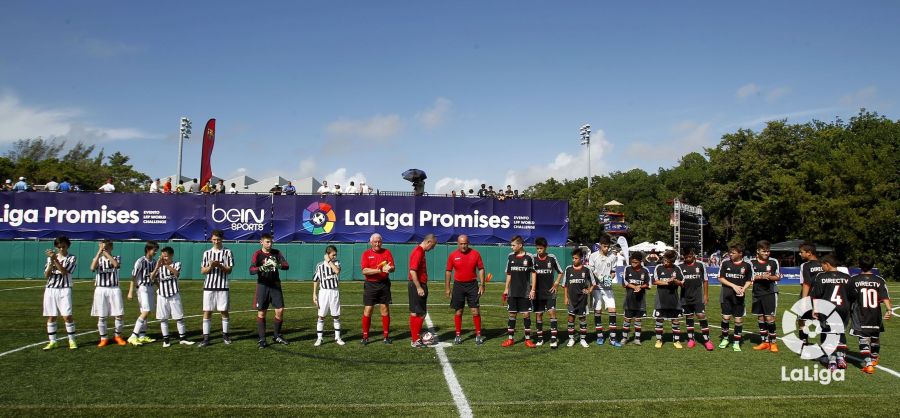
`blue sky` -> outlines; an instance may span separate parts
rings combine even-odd
[[[217,117],[218,132],[212,166],[215,175],[226,178],[243,173],[258,179],[277,174],[292,179],[309,176],[341,183],[364,178],[376,189],[409,190],[399,173],[414,166],[429,173],[428,192],[474,187],[481,183],[522,188],[548,177],[577,178],[587,174],[585,148],[579,145],[578,127],[587,122],[594,127],[591,168],[594,175],[638,167],[650,171],[675,165],[681,155],[716,144],[722,134],[742,128],[760,129],[766,120],[786,118],[791,122],[852,117],[861,106],[898,119],[900,2],[697,2],[489,1],[455,2],[390,1],[292,2],[57,2],[11,1],[0,6],[0,151],[15,139],[42,136],[80,140],[130,155],[136,168],[156,178],[176,172],[178,117],[192,117],[195,135],[185,145],[184,174],[199,176],[200,134],[207,119]]]

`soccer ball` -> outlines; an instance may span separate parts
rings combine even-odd
[[[426,332],[421,335],[421,339],[424,344],[427,345],[431,345],[435,342],[436,338],[435,334],[434,334],[430,332]]]
[[[319,226],[323,225],[326,221],[326,217],[324,213],[320,212],[316,212],[312,215],[311,219],[313,224]]]

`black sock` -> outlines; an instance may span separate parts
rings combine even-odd
[[[512,339],[514,335],[514,331],[516,323],[516,317],[512,317],[508,318],[508,326],[507,330],[508,338]]]
[[[258,331],[259,341],[265,341],[266,325],[266,319],[264,318],[259,318],[258,316],[257,321],[257,327]]]
[[[690,318],[686,318],[686,326],[687,336],[688,340],[694,340],[695,338],[694,333],[695,329],[694,327],[695,323],[693,317],[688,317]]]
[[[531,338],[531,320],[530,316],[526,316],[523,321],[525,336],[526,340]]]
[[[721,339],[728,339],[730,326],[729,324],[729,320],[722,320],[721,323]]]
[[[777,342],[776,321],[772,321],[767,324],[768,325],[769,337],[769,342],[773,344]]]
[[[673,321],[671,325],[673,333],[673,340],[676,342],[680,342],[680,338],[681,332],[680,327],[680,323]]]
[[[701,319],[700,318],[701,334],[704,342],[710,341],[709,340],[709,327],[708,320],[705,318]]]
[[[557,319],[553,318],[550,322],[551,334],[551,339],[553,340],[557,339],[558,329],[558,323]]]
[[[734,342],[739,343],[742,341],[742,337],[743,325],[741,324],[737,324],[735,325],[734,336]]]
[[[274,331],[275,337],[281,337],[281,332],[283,321],[283,319],[277,318],[275,318]]]
[[[612,340],[616,340],[617,334],[617,318],[616,314],[609,314],[609,338]]]
[[[541,320],[537,320],[536,323],[536,331],[537,339],[541,341],[543,341],[543,321]]]
[[[602,339],[603,337],[602,315],[596,314],[594,315],[595,323],[595,330],[597,334],[597,339]]]
[[[762,343],[764,343],[768,342],[768,325],[766,322],[758,320],[758,324],[760,337]]]
[[[658,317],[655,321],[655,331],[656,339],[661,341],[663,336],[663,327],[664,323],[662,319]]]

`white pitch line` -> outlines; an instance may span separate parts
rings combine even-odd
[[[442,367],[444,376],[447,383],[457,409],[461,418],[473,418],[472,410],[446,354],[444,347],[438,341],[435,345],[435,349]],[[429,314],[426,314],[425,321],[429,331],[436,335],[433,323]]]

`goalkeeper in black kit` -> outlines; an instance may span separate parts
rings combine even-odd
[[[283,318],[284,301],[279,273],[279,270],[288,270],[289,266],[287,261],[280,251],[272,248],[273,238],[271,234],[265,233],[260,238],[261,249],[253,254],[250,265],[250,275],[257,275],[256,301],[257,317],[257,325],[259,337],[259,349],[267,347],[266,336],[266,314],[270,305],[275,309],[274,343],[289,345],[288,341],[284,339],[281,333]]]

